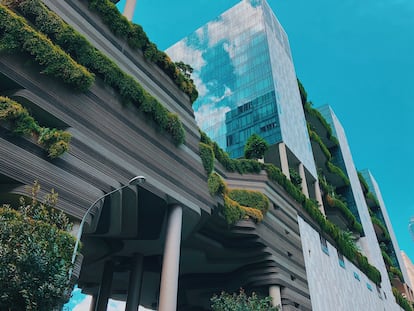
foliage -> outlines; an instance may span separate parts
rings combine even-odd
[[[387,241],[391,241],[391,239],[388,230],[384,224],[375,216],[373,216],[375,215],[371,216],[371,220],[373,224],[377,225],[381,230],[383,232],[382,235],[381,239]]]
[[[369,192],[369,188],[368,184],[363,176],[361,172],[357,172],[360,183],[361,183],[362,189],[364,193],[368,193]]]
[[[214,172],[210,174],[208,180],[208,185],[209,191],[211,195],[224,195],[228,192],[227,187],[223,180],[217,173]]]
[[[258,159],[263,158],[265,152],[268,150],[269,146],[267,142],[261,137],[258,134],[254,133],[247,139],[246,144],[244,148],[244,155],[246,159]]]
[[[325,218],[319,209],[318,203],[306,197],[283,173],[279,168],[272,164],[267,163],[260,166],[267,172],[268,179],[282,186],[291,197],[300,204],[303,208],[320,227],[323,232],[332,238],[340,252],[357,266],[376,284],[381,284],[381,274],[375,267],[369,264],[367,258],[360,253],[351,243],[348,236],[344,234],[342,230]],[[228,155],[214,142],[208,137],[205,133],[201,132],[201,142],[212,146],[214,154],[219,162],[225,167],[227,166],[223,162],[227,161]],[[238,206],[230,199],[225,195],[225,205],[227,197],[228,215],[228,221],[236,221],[242,219],[246,216],[246,211],[235,208]],[[241,160],[232,160],[237,163]],[[232,172],[237,164],[234,164]],[[248,173],[254,173],[252,170]],[[210,189],[210,180],[209,187]]]
[[[387,254],[385,250],[381,250],[382,256],[387,267],[388,266],[392,266],[393,264],[391,257]]]
[[[312,140],[318,143],[322,151],[328,160],[332,160],[332,156],[329,150],[323,142],[319,135],[314,131],[311,128],[310,124],[308,122],[308,130],[311,141]]]
[[[22,197],[17,211],[6,205],[0,206],[0,293],[0,309],[13,311],[26,310],[52,310],[64,304],[68,299],[72,289],[68,279],[68,273],[71,263],[71,257],[75,239],[66,231],[72,229],[68,219],[63,213],[56,210],[57,194],[53,192],[46,196],[44,203],[38,201],[37,196],[40,189],[39,185],[35,182],[32,192],[31,202],[27,203]]]
[[[299,79],[297,77],[297,81],[300,94],[301,100],[303,107],[307,102],[307,93],[303,85]]]
[[[324,127],[327,131],[328,133],[328,137],[327,137],[334,145],[338,146],[339,144],[338,140],[337,139],[333,134],[331,126],[330,126],[326,120],[318,110],[313,108],[312,106],[312,102],[308,102],[304,105],[305,115],[312,116],[319,120]]]
[[[397,288],[393,287],[392,290],[395,297],[396,301],[401,307],[403,309],[406,311],[412,311],[413,309],[410,304],[408,300],[402,296],[402,295],[398,290]]]
[[[211,307],[213,311],[274,311],[278,310],[278,307],[272,307],[272,298],[270,297],[260,298],[253,292],[251,296],[247,296],[243,289],[240,289],[240,292],[238,293],[229,294],[223,291],[220,296],[214,295],[211,299],[212,304]]]
[[[40,30],[46,34],[52,40],[66,51],[81,64],[97,75],[102,78],[105,83],[115,89],[121,96],[124,104],[132,104],[139,109],[157,124],[160,129],[164,130],[170,134],[177,145],[184,143],[184,130],[181,122],[176,114],[170,112],[156,99],[152,96],[131,76],[122,71],[115,63],[89,43],[84,37],[67,24],[56,14],[51,11],[39,0],[10,0],[11,5],[22,14]]]
[[[89,0],[89,7],[99,14],[103,21],[114,34],[125,39],[131,48],[141,50],[146,59],[154,63],[169,76],[176,85],[185,93],[189,96],[191,103],[193,103],[199,96],[193,81],[188,74],[192,72],[190,65],[180,66],[180,64],[172,62],[166,53],[159,51],[156,45],[150,41],[141,26],[130,22],[124,17],[110,0]]]
[[[240,204],[229,197],[228,196],[224,196],[224,206],[223,213],[226,220],[229,225],[236,223],[236,222],[245,218],[246,214],[245,210],[241,208]]]
[[[331,207],[332,208],[337,208],[345,218],[349,225],[351,229],[360,234],[362,234],[363,230],[361,224],[357,221],[355,217],[349,209],[345,202],[342,201],[331,194],[326,194],[325,196],[327,205]]]
[[[254,208],[260,210],[262,213],[266,213],[268,210],[270,205],[269,200],[264,194],[258,191],[247,190],[241,189],[233,189],[228,192],[228,196],[233,200],[244,206]]]
[[[402,282],[404,282],[404,279],[402,273],[400,269],[394,266],[390,266],[389,268],[389,272],[394,276],[400,280]]]
[[[371,192],[367,192],[366,194],[365,192],[365,198],[368,200],[370,200],[374,202],[374,206],[376,207],[380,207],[379,201],[378,200],[376,196]]]
[[[210,145],[200,142],[199,145],[199,149],[200,155],[203,165],[204,168],[207,174],[209,174],[213,171],[214,165],[214,155],[213,150]]]
[[[6,97],[0,96],[0,120],[9,121],[11,129],[15,134],[22,135],[38,136],[38,143],[45,147],[50,158],[54,158],[58,157],[64,153],[69,149],[69,144],[71,137],[69,132],[60,130],[53,128],[41,127],[38,123],[21,104]]]
[[[343,169],[341,169],[333,164],[329,161],[326,162],[326,166],[328,170],[328,171],[339,176],[344,181],[345,185],[349,186],[350,184],[350,182],[348,178],[342,170]]]
[[[38,32],[28,25],[25,20],[17,15],[2,4],[0,4],[0,50],[12,52],[17,51],[21,51],[27,54],[39,64],[43,68],[42,73],[62,79],[62,81],[72,86],[76,89],[81,91],[85,91],[92,85],[94,78],[92,74],[84,67],[77,63],[59,47],[55,45],[44,35]]]
[[[293,168],[289,168],[289,171],[290,179],[295,186],[299,189],[302,189],[302,179],[297,171]]]

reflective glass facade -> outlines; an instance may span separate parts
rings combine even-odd
[[[194,68],[193,77],[199,91],[199,97],[193,106],[197,122],[201,129],[205,132],[233,157],[242,157],[246,139],[255,132],[266,139],[269,144],[284,142],[288,148],[304,165],[311,174],[316,176],[316,170],[301,102],[287,36],[265,0],[243,0],[235,6],[168,49],[167,54],[175,61],[182,61],[189,64]]]

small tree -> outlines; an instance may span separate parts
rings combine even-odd
[[[223,291],[220,296],[214,295],[211,299],[212,304],[211,307],[213,311],[271,311],[276,311],[280,308],[272,306],[272,298],[270,297],[260,298],[253,292],[251,296],[247,296],[243,289],[240,289],[240,292],[238,293],[229,294]]]
[[[245,146],[244,151],[244,155],[246,159],[258,159],[263,158],[265,152],[268,150],[269,146],[267,142],[261,137],[258,135],[254,133],[248,139]]]
[[[6,205],[0,206],[0,310],[16,311],[23,310],[53,310],[63,305],[69,298],[72,288],[68,279],[68,273],[71,263],[71,256],[75,241],[74,237],[67,231],[71,229],[71,224],[64,213],[54,208],[57,202],[57,194],[53,191],[45,197],[44,204],[38,201],[37,196],[40,189],[39,183],[35,182],[32,191],[31,203],[26,203],[24,198],[20,198],[20,205],[16,208]]]

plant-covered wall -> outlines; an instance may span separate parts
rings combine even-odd
[[[35,30],[23,19],[0,3],[0,52],[21,52],[31,56],[32,59],[43,68],[42,73],[50,76],[59,78],[64,82],[81,91],[87,90],[92,84],[94,80],[93,75],[84,67],[75,62],[73,59],[58,46],[54,44],[43,34]]]
[[[6,122],[10,129],[14,133],[18,135],[28,135],[38,139],[36,141],[46,149],[50,158],[55,158],[60,156],[69,149],[69,143],[72,135],[69,132],[53,128],[43,127],[36,121],[22,105],[17,102],[6,97],[0,96],[0,121]]]
[[[198,93],[192,79],[183,72],[183,70],[173,62],[171,60],[166,53],[159,51],[156,45],[150,41],[141,26],[130,22],[123,16],[112,2],[108,0],[89,0],[89,7],[100,15],[103,21],[110,29],[114,34],[126,40],[129,46],[134,49],[141,50],[146,59],[154,63],[167,74],[178,87],[189,96],[191,103],[192,103],[198,98]]]
[[[169,112],[159,101],[152,96],[132,77],[123,72],[116,64],[93,46],[80,34],[67,24],[57,15],[51,11],[39,0],[8,0],[7,4],[30,21],[39,31],[44,33],[48,38],[33,29],[30,33],[37,33],[37,35],[42,41],[51,43],[49,38],[58,46],[67,52],[72,58],[65,54],[70,59],[74,59],[78,62],[77,66],[80,68],[86,68],[101,78],[105,83],[113,88],[121,95],[124,104],[132,104],[154,121],[157,126],[171,135],[175,143],[178,145],[184,142],[184,130],[181,122],[177,114]],[[2,36],[0,43],[11,49],[14,41],[18,38],[23,46],[30,45],[31,37],[20,37],[11,27],[15,24],[22,25],[23,29],[31,29],[22,18],[19,17],[6,7],[1,5],[0,14],[4,13],[8,18],[8,22],[3,24],[9,25],[5,30],[6,35]],[[59,61],[50,56],[50,46],[45,47],[35,47],[36,53],[40,57],[50,58],[57,61],[51,64],[55,76],[60,78],[60,72],[66,72],[65,68],[60,68],[55,69],[52,65]],[[93,80],[88,83],[82,82],[83,80],[79,83],[81,90],[86,90],[91,84]],[[41,65],[46,61],[40,60]],[[84,70],[92,77],[92,75],[85,69]]]
[[[375,283],[380,285],[381,281],[381,274],[374,266],[370,265],[367,258],[358,251],[350,234],[342,230],[325,218],[319,209],[318,203],[313,200],[307,198],[282,172],[279,168],[272,164],[258,162],[254,160],[236,159],[230,159],[227,153],[226,153],[202,131],[201,134],[201,142],[205,145],[210,146],[216,159],[227,169],[232,172],[246,173],[255,174],[259,173],[262,169],[266,171],[268,179],[282,186],[291,197],[298,202],[309,215],[319,226],[322,232],[328,235],[335,243],[338,250],[351,261]],[[227,190],[223,181],[215,172],[209,175],[209,185],[210,191],[213,195],[220,194],[219,192],[211,192],[211,189],[219,189],[225,193]],[[250,161],[256,162],[248,165],[241,163],[250,163]],[[243,217],[243,214],[238,214],[238,217]],[[235,210],[233,205],[231,205],[232,211]],[[203,163],[206,160],[202,158]]]

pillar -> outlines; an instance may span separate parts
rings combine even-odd
[[[126,304],[126,311],[137,311],[139,307],[141,291],[143,271],[143,255],[139,254],[136,254],[133,259],[132,262],[131,270],[129,279],[128,292]]]
[[[177,307],[178,281],[179,273],[180,247],[181,241],[182,219],[182,207],[178,205],[171,205],[168,218],[164,250],[163,263],[161,277],[160,297],[159,304],[159,311],[175,311]]]
[[[302,192],[308,199],[309,197],[309,192],[308,190],[306,176],[304,166],[301,162],[299,165],[299,174],[302,180],[301,183]]]
[[[284,143],[280,143],[278,144],[280,160],[281,165],[281,169],[284,175],[290,180],[290,176],[289,167],[286,149],[286,145]]]
[[[95,311],[97,299],[97,295],[95,294],[96,295],[92,295],[91,300],[89,311]]]
[[[123,15],[130,21],[132,20],[134,13],[136,5],[136,0],[127,0],[126,4],[125,5]]]
[[[272,299],[272,306],[275,307],[279,307],[278,311],[282,311],[282,305],[281,294],[281,290],[279,285],[271,285],[269,288],[269,295]]]
[[[325,212],[322,197],[320,189],[320,186],[318,180],[316,180],[314,184],[315,190],[315,197],[317,201],[319,204],[319,208],[323,215],[326,215]]]
[[[95,311],[106,311],[109,298],[110,298],[113,275],[114,266],[112,261],[107,261],[104,266],[104,270],[102,276],[100,287],[98,293],[96,304]]]

